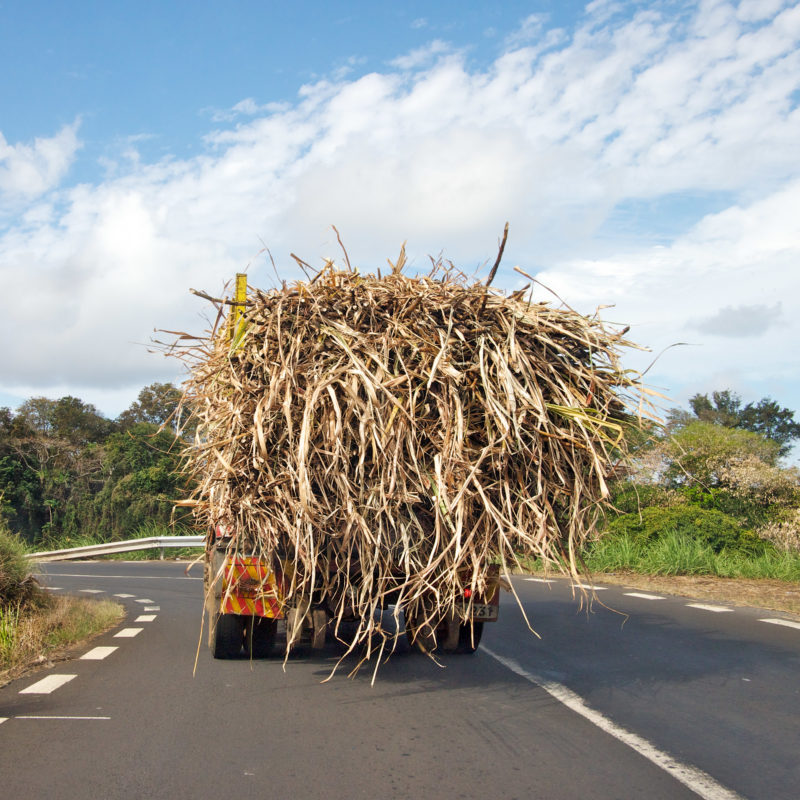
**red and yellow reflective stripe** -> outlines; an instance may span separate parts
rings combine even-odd
[[[281,583],[274,573],[270,571],[262,560],[252,557],[237,557],[227,559],[224,572],[223,589],[220,610],[224,613],[266,617],[278,619],[283,617],[282,604],[283,596]]]
[[[220,609],[222,613],[231,613],[252,616],[258,616],[279,619],[283,617],[280,603],[275,599],[270,597],[255,599],[243,597],[234,593],[228,593],[222,597]]]

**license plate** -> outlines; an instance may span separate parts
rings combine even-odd
[[[491,621],[497,620],[499,606],[492,604],[476,604],[472,606],[472,620]]]

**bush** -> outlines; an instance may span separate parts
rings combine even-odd
[[[25,557],[25,550],[19,539],[10,533],[4,520],[0,516],[0,608],[8,608],[28,603],[38,597],[40,590],[30,571],[30,564]]]
[[[663,442],[661,447],[665,466],[664,477],[668,483],[677,486],[699,485],[710,488],[722,485],[728,480],[731,467],[744,462],[758,463],[763,467],[775,466],[778,459],[780,446],[758,434],[743,430],[734,429],[699,421],[691,423]]]
[[[771,546],[730,516],[719,511],[705,509],[690,505],[679,505],[672,507],[648,507],[637,513],[622,514],[608,523],[607,534],[614,536],[628,536],[640,543],[651,543],[670,533],[677,533],[704,544],[717,553],[723,550],[741,551],[755,555],[767,551]]]
[[[665,507],[674,505],[685,501],[679,493],[654,484],[636,484],[632,482],[619,483],[612,487],[611,502],[615,509],[622,514],[638,513],[641,509],[652,506],[658,506]]]
[[[800,509],[792,509],[783,520],[770,522],[757,530],[757,534],[760,538],[772,543],[778,551],[790,553],[792,552],[800,554]]]

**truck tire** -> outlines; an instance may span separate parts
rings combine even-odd
[[[467,623],[459,625],[459,630],[458,645],[454,652],[461,654],[473,654],[477,649],[481,639],[484,625],[484,621],[473,621],[471,625]]]
[[[270,655],[275,641],[277,629],[277,619],[254,616],[249,618],[245,626],[244,639],[245,654],[252,659],[264,659]]]
[[[212,652],[214,659],[236,659],[241,654],[244,638],[244,619],[240,615],[232,614],[217,614],[213,631]]]

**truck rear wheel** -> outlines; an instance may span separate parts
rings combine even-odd
[[[221,614],[216,615],[212,639],[212,654],[215,659],[233,659],[238,657],[241,653],[244,640],[244,620],[242,616],[234,614]]]
[[[244,636],[245,642],[245,651],[249,658],[256,659],[262,659],[268,657],[274,645],[277,629],[277,619],[254,616],[249,618],[245,626]]]
[[[459,624],[459,630],[458,643],[454,652],[461,654],[471,654],[476,651],[480,642],[484,625],[484,621],[473,621],[471,625],[469,623]]]

